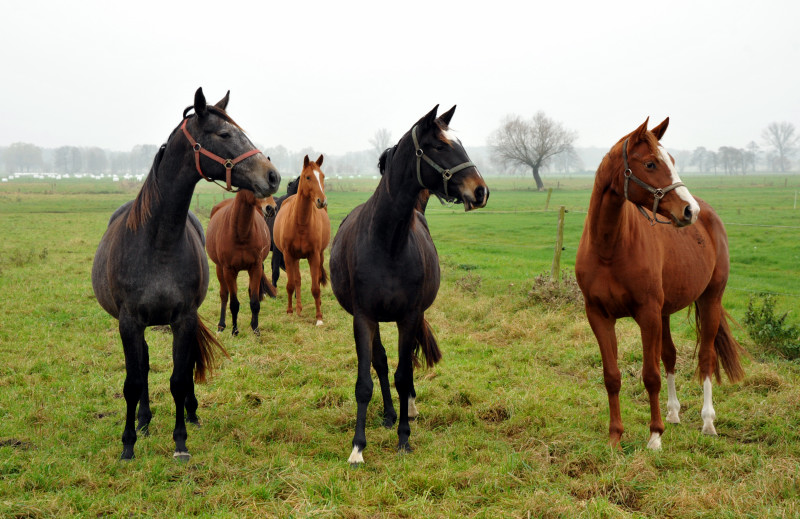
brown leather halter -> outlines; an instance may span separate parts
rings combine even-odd
[[[635,204],[638,209],[653,226],[655,223],[666,224],[672,224],[669,220],[663,221],[658,219],[657,210],[660,201],[666,193],[677,188],[686,185],[681,182],[677,182],[664,188],[655,188],[641,180],[633,174],[629,166],[627,152],[628,140],[627,138],[623,144],[624,178],[624,193],[625,199],[630,201],[628,197],[628,183],[629,179],[635,182],[654,196],[654,203],[652,211],[653,217],[651,218],[639,204]]]
[[[232,168],[238,163],[249,157],[262,152],[258,149],[254,149],[244,153],[233,159],[224,159],[202,147],[190,134],[186,128],[188,117],[182,123],[181,128],[184,134],[191,145],[194,152],[196,168],[200,176],[207,181],[216,183],[222,187],[222,185],[205,175],[202,171],[200,164],[200,153],[224,166],[226,170],[226,185],[225,189],[230,192],[233,192],[231,181]]]

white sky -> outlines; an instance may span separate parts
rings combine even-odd
[[[369,140],[380,127],[390,129],[394,141],[438,102],[441,111],[459,105],[452,124],[466,147],[482,145],[507,114],[533,115],[538,109],[579,133],[576,146],[607,148],[650,116],[653,125],[669,115],[671,122],[663,143],[673,149],[744,147],[752,140],[763,146],[761,131],[772,121],[789,121],[800,128],[800,3],[795,0],[703,1],[558,1],[492,0],[368,2],[290,0],[253,2],[230,1],[153,2],[1,0],[0,15],[0,147],[21,141],[49,148],[64,145],[91,146],[127,151],[137,144],[161,144],[180,121],[182,109],[191,104],[198,85],[214,103],[231,89],[230,114],[263,146],[283,145],[293,152],[308,147],[331,155],[370,148]]]

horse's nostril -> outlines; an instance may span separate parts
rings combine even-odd
[[[685,220],[690,221],[691,221],[694,215],[692,209],[690,205],[687,205],[684,210],[684,216]]]
[[[270,171],[268,176],[269,182],[271,185],[275,185],[275,186],[279,185],[281,178],[277,171]]]
[[[475,199],[477,204],[481,204],[484,202],[486,195],[486,191],[485,187],[481,186],[477,187],[474,192]]]

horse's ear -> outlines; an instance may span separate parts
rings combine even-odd
[[[304,169],[308,167],[310,161],[308,155],[306,155],[305,154],[303,167]]]
[[[216,107],[222,109],[224,112],[226,109],[229,101],[229,97],[230,91],[229,89],[224,97],[224,98],[215,104]]]
[[[437,103],[429,113],[424,116],[418,121],[417,125],[421,127],[421,130],[429,128],[435,123],[436,117],[439,105]]]
[[[316,161],[317,166],[319,167],[322,165],[323,161],[323,156],[321,153],[319,157]]]
[[[664,121],[652,129],[651,131],[660,142],[667,129],[669,122],[669,116]]]
[[[195,93],[194,106],[194,110],[196,115],[201,118],[207,116],[207,103],[201,87],[199,87]]]
[[[647,130],[647,126],[649,121],[649,115],[644,123],[631,133],[630,137],[630,141],[633,145],[643,139],[642,138]]]
[[[451,109],[439,116],[439,120],[443,122],[444,122],[445,125],[449,127],[450,123],[451,120],[456,108],[455,104]]]

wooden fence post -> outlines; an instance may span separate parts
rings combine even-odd
[[[555,246],[554,255],[551,271],[551,279],[558,283],[561,281],[561,270],[560,265],[561,253],[563,249],[563,234],[565,214],[566,212],[565,206],[560,206],[557,231],[557,238]]]
[[[548,188],[548,191],[546,200],[545,209],[543,210],[547,211],[549,207],[549,203],[551,198],[552,192],[552,188]]]

